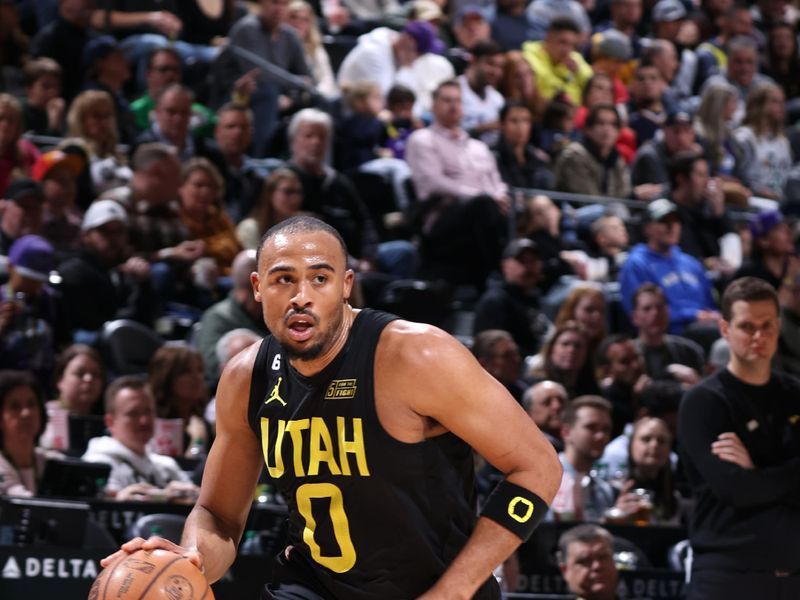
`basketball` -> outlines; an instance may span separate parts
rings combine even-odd
[[[214,596],[206,578],[189,560],[169,551],[159,549],[149,552],[140,550],[116,560],[102,571],[96,579],[89,593],[88,600],[213,600]]]

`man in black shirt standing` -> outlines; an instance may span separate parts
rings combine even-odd
[[[721,334],[729,343],[731,355],[727,366],[693,388],[684,396],[679,415],[679,440],[686,471],[696,502],[690,530],[690,538],[694,554],[689,600],[800,598],[800,539],[795,533],[800,527],[800,382],[786,375],[771,371],[771,360],[776,351],[780,324],[778,299],[774,289],[761,279],[746,277],[734,281],[725,291],[722,300]]]

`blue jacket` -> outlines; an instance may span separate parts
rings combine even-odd
[[[623,266],[619,276],[623,305],[629,317],[632,311],[632,302],[635,291],[644,283],[651,282],[659,286],[664,292],[670,312],[670,333],[680,333],[686,325],[695,321],[698,310],[717,310],[711,291],[711,285],[703,265],[696,259],[680,250],[679,246],[674,246],[668,255],[663,255],[653,251],[643,242],[633,248]]]

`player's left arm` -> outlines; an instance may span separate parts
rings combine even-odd
[[[483,369],[469,351],[451,336],[433,327],[396,321],[390,328],[384,357],[390,357],[391,367],[377,370],[379,377],[377,389],[391,395],[392,402],[406,408],[421,421],[433,424],[425,429],[427,437],[449,430],[469,444],[478,453],[506,475],[493,496],[501,493],[494,503],[495,509],[489,517],[482,516],[466,545],[434,587],[423,596],[426,600],[437,598],[471,598],[477,589],[531,532],[530,526],[541,519],[560,485],[562,469],[554,449],[529,417],[504,387]],[[509,505],[515,506],[516,519],[510,515]]]

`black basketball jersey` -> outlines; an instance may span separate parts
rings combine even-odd
[[[304,582],[324,597],[339,600],[400,600],[416,598],[434,584],[467,541],[476,521],[472,448],[451,433],[415,444],[398,441],[381,428],[375,408],[374,373],[375,351],[383,328],[396,317],[366,308],[357,314],[344,348],[323,371],[307,378],[292,368],[275,337],[266,337],[255,360],[248,418],[256,435],[260,438],[267,468],[289,506],[288,543],[295,547],[288,565],[282,565],[284,579]],[[489,600],[501,597],[492,577],[474,597]],[[416,393],[414,380],[408,381],[408,394]]]

